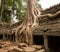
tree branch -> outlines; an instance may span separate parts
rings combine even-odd
[[[56,16],[60,15],[60,11],[57,12],[53,14],[48,14],[42,15],[38,18],[42,18],[40,19],[47,17],[51,18],[55,18]]]

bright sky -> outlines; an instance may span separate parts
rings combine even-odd
[[[48,8],[53,5],[56,4],[60,3],[60,0],[41,0],[37,3],[41,4],[42,8],[44,9]]]

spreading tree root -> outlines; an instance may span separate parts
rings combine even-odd
[[[43,18],[44,16],[47,16],[51,18],[51,17],[53,17],[57,15],[60,14],[60,11],[54,14],[45,14],[45,15],[41,15],[41,11],[40,11],[41,9],[39,7],[36,0],[28,0],[28,6],[27,6],[27,14],[26,14],[25,20],[22,23],[20,26],[16,28],[15,35],[16,36],[16,42],[18,42],[18,32],[20,33],[20,42],[22,42],[24,37],[24,38],[25,43],[27,43],[27,44],[32,44],[33,43],[33,36],[32,33],[34,29],[38,26],[39,22],[38,22],[38,18],[41,17]],[[24,35],[22,36],[22,35]],[[22,34],[23,33],[23,34]],[[24,38],[25,37],[25,38]]]
[[[21,33],[22,35],[24,34],[25,37],[25,41],[27,44],[32,44],[33,43],[33,36],[32,36],[32,33],[34,29],[38,26],[38,18],[40,16],[40,8],[39,7],[38,4],[36,4],[36,0],[33,1],[33,0],[28,0],[28,6],[27,6],[27,17],[26,16],[24,22],[19,27],[17,27],[15,32],[15,36],[16,36],[16,41],[18,41],[18,37],[17,38],[18,30],[20,32],[20,38],[21,38],[22,36],[21,36]],[[22,39],[19,39],[22,40]],[[29,7],[29,6],[31,6]],[[23,34],[22,33],[23,33]],[[20,42],[21,42],[21,41]]]

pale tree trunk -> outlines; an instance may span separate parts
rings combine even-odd
[[[37,21],[38,21],[38,17],[40,16],[40,8],[39,7],[36,0],[29,0],[27,2],[28,5],[27,5],[27,13],[26,13],[25,19],[23,22],[20,26],[16,28],[15,36],[16,35],[16,42],[17,42],[18,38],[17,38],[17,34],[20,28],[20,34],[23,33],[25,37],[25,41],[27,44],[32,44],[33,43],[33,35],[32,35],[32,32],[38,26],[38,22]],[[20,38],[22,38],[20,37]],[[21,40],[21,39],[20,40]]]
[[[1,6],[1,1],[3,0],[0,0],[0,8]]]
[[[20,39],[21,41],[19,42],[22,42],[22,36],[23,36],[25,43],[29,44],[33,44],[33,37],[32,33],[35,28],[39,25],[38,18],[42,18],[46,16],[50,17],[50,18],[55,16],[59,14],[60,14],[60,11],[54,14],[49,14],[41,15],[41,9],[40,9],[36,0],[28,0],[27,3],[28,4],[27,7],[27,12],[24,20],[20,26],[15,29],[15,35],[17,44],[18,42],[18,31],[20,34]],[[25,37],[25,38],[24,39],[24,37]]]
[[[2,12],[2,0],[0,0],[0,4],[1,10],[0,22],[1,22]]]

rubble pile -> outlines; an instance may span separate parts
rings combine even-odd
[[[45,48],[44,50],[43,46],[39,45],[29,45],[28,47],[28,45],[24,43],[20,43],[20,44],[17,45],[19,46],[14,46],[9,48],[8,51],[9,52],[45,52]]]
[[[3,52],[3,51],[6,52],[45,52],[45,50],[43,46],[39,45],[28,45],[24,43],[19,43],[17,46],[15,43],[9,42],[10,41],[4,42],[0,41],[0,51]]]

